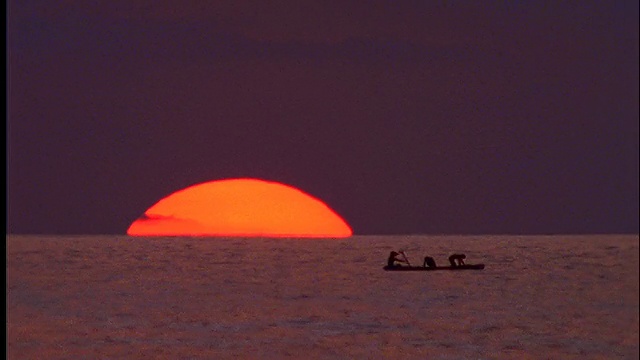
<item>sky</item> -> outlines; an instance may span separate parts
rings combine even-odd
[[[350,224],[355,234],[506,234],[639,233],[639,40],[638,1],[581,1],[577,2],[499,1],[155,1],[9,0],[7,7],[7,233],[46,234],[124,234],[129,225],[158,200],[186,186],[213,180],[242,177],[259,178],[289,184],[323,200]]]

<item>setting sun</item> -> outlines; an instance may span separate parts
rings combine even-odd
[[[329,237],[340,238],[352,236],[352,230],[341,217],[322,201],[293,187],[279,183],[245,178],[214,181],[194,185],[175,192],[160,200],[129,226],[127,234],[133,236],[230,236],[291,237]]]

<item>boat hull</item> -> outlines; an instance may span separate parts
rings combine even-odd
[[[385,266],[383,269],[386,271],[426,271],[449,270],[480,270],[484,269],[485,265],[483,264],[468,264],[470,265],[450,266],[429,267],[411,266],[392,266],[394,267]]]

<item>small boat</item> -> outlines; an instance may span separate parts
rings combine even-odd
[[[485,265],[483,264],[464,264],[466,265],[450,266],[424,267],[420,266],[391,266],[393,267],[385,266],[382,268],[386,271],[425,271],[448,270],[480,270],[484,269]]]

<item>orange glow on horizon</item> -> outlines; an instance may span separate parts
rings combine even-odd
[[[352,235],[352,230],[344,220],[323,202],[293,187],[274,182],[247,178],[213,181],[194,185],[173,193],[159,201],[151,207],[138,219],[133,222],[127,230],[127,234],[133,236],[231,236],[254,237],[325,237],[344,238]]]

